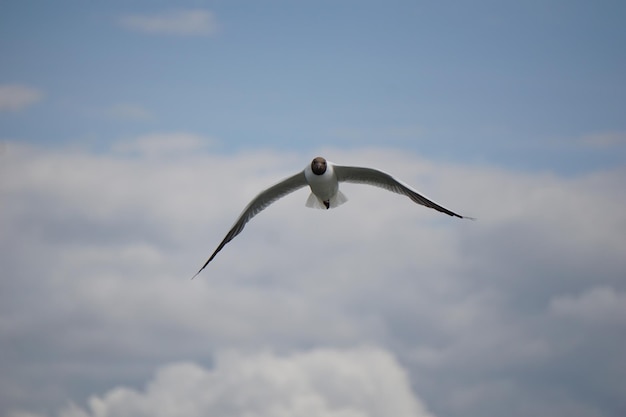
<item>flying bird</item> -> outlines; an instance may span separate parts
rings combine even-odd
[[[308,185],[312,190],[306,202],[306,207],[326,209],[334,208],[346,202],[347,198],[339,189],[339,182],[367,184],[383,188],[389,191],[404,195],[416,203],[425,206],[454,217],[470,219],[474,218],[460,215],[439,205],[423,196],[409,186],[382,171],[370,168],[335,165],[322,157],[316,157],[304,170],[283,180],[259,193],[244,209],[228,233],[202,267],[192,278],[196,277],[215,257],[222,250],[224,246],[238,235],[252,218],[271,204],[284,196]]]

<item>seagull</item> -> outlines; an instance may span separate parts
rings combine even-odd
[[[460,215],[439,205],[420,194],[415,190],[387,173],[373,168],[345,166],[337,165],[321,157],[316,157],[305,169],[296,174],[285,179],[261,192],[247,205],[225,237],[201,268],[192,278],[196,277],[215,257],[222,250],[225,245],[241,233],[247,223],[260,212],[279,199],[295,191],[308,185],[311,191],[305,205],[311,208],[329,209],[337,207],[347,201],[346,197],[339,189],[339,182],[357,183],[375,186],[406,196],[416,203],[457,218],[475,220],[470,217]]]

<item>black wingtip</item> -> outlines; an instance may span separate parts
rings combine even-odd
[[[198,271],[195,275],[192,276],[191,280],[192,280],[202,272],[213,259],[219,251],[221,248],[220,246],[211,256],[205,263]]]
[[[472,221],[476,220],[476,218],[468,216],[464,216],[448,210],[447,210],[443,212],[449,215],[449,216],[456,217],[461,219],[472,220]]]
[[[191,281],[192,280],[200,274],[205,268],[208,265],[209,261],[208,261],[191,277]]]
[[[461,219],[469,220],[473,221],[477,220],[477,219],[473,217],[460,215],[456,213],[452,212],[446,212],[449,216],[454,217]]]

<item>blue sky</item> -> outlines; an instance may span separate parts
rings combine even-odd
[[[365,416],[462,417],[622,417],[626,408],[626,258],[626,49],[626,5],[617,1],[436,2],[432,1],[219,1],[0,2],[0,410],[1,417],[151,417],[237,415],[308,417]],[[189,280],[217,246],[241,210],[260,190],[302,169],[317,154],[341,164],[384,169],[452,211],[478,218],[477,222],[451,218],[383,190],[352,184],[340,185],[349,202],[331,211],[304,208],[308,190],[295,191],[256,216],[195,280]]]
[[[30,86],[42,92],[42,99],[25,112],[1,114],[3,138],[50,145],[77,143],[99,146],[145,132],[182,131],[213,137],[219,144],[212,150],[226,152],[252,148],[311,149],[321,145],[356,146],[390,145],[445,160],[483,161],[521,168],[572,172],[623,163],[626,57],[621,47],[626,38],[623,22],[626,7],[620,2],[431,2],[397,1],[391,3],[346,1],[186,2],[174,7],[166,2],[109,2],[98,5],[83,3],[7,2],[3,3],[0,83]],[[149,32],[125,23],[135,15],[146,19],[173,18],[180,9],[211,14],[203,29],[178,34],[159,29]],[[584,139],[608,135],[616,138],[614,147],[589,146]]]

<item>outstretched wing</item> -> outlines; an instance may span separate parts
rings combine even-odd
[[[241,232],[246,224],[256,215],[278,199],[307,185],[306,179],[303,170],[301,172],[285,179],[260,193],[248,204],[225,237],[213,253],[202,267],[192,278],[192,279],[200,273],[225,245],[229,242]]]
[[[367,184],[383,188],[389,191],[404,195],[408,197],[415,202],[422,205],[436,210],[443,213],[460,218],[470,218],[466,216],[462,216],[443,207],[425,197],[407,185],[396,179],[389,174],[379,170],[369,168],[342,166],[334,166],[334,170],[337,176],[339,182],[345,182]]]

